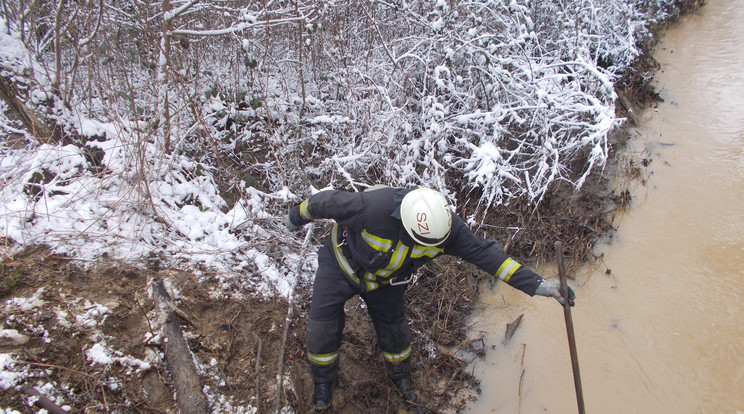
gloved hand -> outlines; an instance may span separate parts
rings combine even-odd
[[[289,230],[293,232],[297,231],[301,229],[301,226],[295,225],[290,219],[289,213],[287,213],[284,218],[284,223],[288,230]]]
[[[554,279],[552,280],[543,280],[535,292],[535,295],[538,295],[548,297],[554,297],[562,306],[565,302],[565,301],[561,294],[560,289],[560,282]],[[569,304],[570,306],[574,306],[575,293],[569,286],[568,288]]]

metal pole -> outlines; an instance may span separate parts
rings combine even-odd
[[[583,394],[580,376],[578,358],[570,305],[569,302],[568,288],[563,260],[563,246],[560,241],[556,241],[554,246],[558,264],[559,275],[561,294],[565,300],[563,306],[568,339],[575,387],[579,414],[584,414],[585,410],[583,398]]]

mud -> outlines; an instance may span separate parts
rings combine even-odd
[[[62,401],[74,412],[129,412],[152,413],[175,412],[175,403],[168,371],[161,361],[162,346],[146,339],[153,334],[153,305],[148,293],[151,277],[165,278],[177,295],[176,304],[183,312],[181,324],[210,399],[220,394],[229,404],[212,401],[218,412],[230,412],[229,407],[254,406],[261,412],[275,412],[277,371],[284,323],[289,304],[281,298],[265,298],[256,292],[242,291],[216,299],[209,292],[225,289],[217,286],[217,279],[171,269],[157,273],[116,263],[101,263],[87,269],[72,264],[71,259],[51,254],[41,246],[27,248],[16,256],[3,258],[0,298],[3,302],[41,292],[42,308],[2,310],[3,328],[16,330],[29,336],[29,342],[22,345],[2,344],[1,352],[16,354],[21,362],[13,371],[28,370],[34,374],[23,385],[39,387],[43,384],[51,384],[41,391],[51,399]],[[477,382],[465,370],[466,362],[441,349],[467,348],[464,320],[469,314],[476,295],[477,279],[469,272],[456,271],[452,263],[445,263],[425,270],[408,294],[414,346],[414,378],[420,390],[420,397],[430,413],[463,408]],[[406,408],[387,378],[370,320],[361,302],[352,300],[347,305],[347,325],[342,351],[342,369],[334,396],[334,413],[396,413]],[[309,296],[307,288],[307,297],[298,303],[289,333],[284,362],[287,382],[283,399],[298,413],[311,412],[312,383],[304,351],[304,326]],[[119,358],[129,357],[152,364],[149,369],[134,371],[127,363],[95,364],[85,355],[98,342],[116,350]],[[36,412],[22,393],[11,390],[0,395],[0,406],[24,412]],[[98,328],[81,326],[71,323],[93,308],[99,303],[109,309]],[[60,323],[60,311],[65,312],[67,323]]]

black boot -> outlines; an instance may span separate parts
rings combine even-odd
[[[313,397],[314,407],[315,411],[324,411],[330,408],[331,404],[332,396],[332,381],[327,383],[315,383],[314,388],[314,392]]]
[[[400,393],[403,399],[406,403],[410,405],[414,405],[418,403],[417,392],[411,381],[410,376],[405,376],[393,381],[396,387]]]

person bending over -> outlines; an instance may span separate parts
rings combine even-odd
[[[557,280],[546,281],[536,273],[508,257],[497,242],[479,237],[454,213],[441,193],[427,188],[412,189],[375,186],[361,192],[330,190],[320,191],[291,208],[285,218],[285,225],[293,232],[315,219],[331,219],[335,221],[330,235],[318,252],[318,267],[314,282],[310,312],[306,327],[306,346],[314,384],[314,407],[316,411],[328,410],[331,404],[333,384],[339,373],[339,353],[345,321],[344,303],[358,294],[365,302],[375,330],[388,375],[409,407],[418,405],[417,391],[411,381],[411,341],[404,305],[405,286],[416,269],[442,254],[460,257],[526,294],[552,297],[564,304]]]

